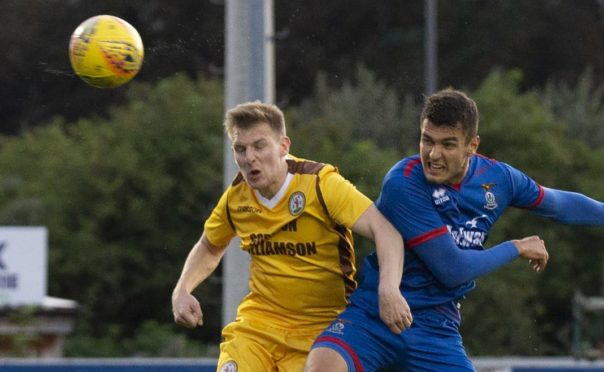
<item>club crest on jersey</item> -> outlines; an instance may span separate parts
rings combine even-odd
[[[446,189],[443,187],[439,187],[433,191],[432,196],[434,200],[434,204],[436,205],[440,205],[450,200],[450,198],[446,193]]]
[[[498,205],[496,201],[495,195],[491,190],[495,184],[493,183],[487,183],[481,185],[483,189],[485,192],[485,197],[486,203],[483,207],[490,210],[497,208]]]
[[[219,372],[237,372],[238,369],[237,364],[235,361],[231,360],[229,361],[228,361],[220,368]]]
[[[301,192],[297,191],[292,194],[289,199],[288,204],[289,209],[290,213],[294,216],[301,214],[304,209],[306,201],[305,195]]]

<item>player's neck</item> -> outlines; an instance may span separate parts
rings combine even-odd
[[[447,185],[455,187],[458,187],[463,181],[468,173],[469,169],[471,155],[466,161],[462,172],[458,175],[447,182]]]
[[[288,169],[287,164],[285,161],[284,164],[283,170],[278,173],[277,179],[273,182],[267,188],[260,190],[256,190],[260,195],[267,200],[273,199],[283,188],[286,182],[288,174]]]

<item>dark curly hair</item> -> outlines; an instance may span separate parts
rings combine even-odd
[[[422,126],[426,118],[436,126],[443,126],[456,127],[460,126],[464,133],[467,142],[478,134],[479,120],[479,115],[476,103],[463,92],[451,88],[447,88],[427,97],[425,100],[420,119],[420,126]]]

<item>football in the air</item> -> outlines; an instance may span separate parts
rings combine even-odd
[[[143,62],[144,52],[142,40],[136,29],[127,22],[117,17],[109,15],[99,15],[90,18],[81,23],[72,34],[69,45],[69,57],[73,70],[80,78],[90,85],[99,88],[111,88],[120,86],[131,80],[140,70]]]

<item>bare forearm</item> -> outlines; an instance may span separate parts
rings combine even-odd
[[[380,277],[379,286],[380,291],[384,290],[395,289],[398,291],[403,272],[404,256],[404,246],[403,241],[400,235],[391,225],[387,224],[382,228],[384,231],[379,232],[376,236],[375,242],[379,265],[379,273]]]
[[[209,277],[219,264],[224,252],[224,250],[210,245],[204,235],[194,246],[190,252],[186,260],[180,277],[175,287],[174,292],[184,291],[190,293],[201,283]]]
[[[403,271],[404,251],[404,245],[402,237],[398,232],[378,210],[373,204],[361,217],[353,227],[354,231],[368,238],[374,240],[380,268],[380,287],[398,290]]]

